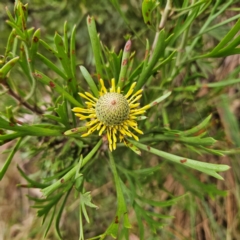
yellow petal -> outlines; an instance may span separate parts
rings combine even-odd
[[[137,126],[137,122],[130,120],[126,120],[125,123],[126,125],[134,127],[135,126]]]
[[[139,141],[139,138],[135,135],[132,133],[132,135],[136,141]]]
[[[104,84],[104,83],[103,79],[100,79],[101,88],[101,92],[106,93],[107,93],[107,90]]]
[[[133,115],[138,115],[142,114],[146,112],[145,110],[141,111],[138,111],[134,113],[130,113]]]
[[[111,87],[110,92],[115,92],[115,80],[116,79],[112,78],[111,83],[112,86]]]
[[[116,142],[114,142],[113,144],[113,148],[115,151],[116,147]]]
[[[100,121],[97,119],[93,120],[92,120],[86,123],[86,126],[91,126],[97,123],[98,122]]]
[[[99,99],[96,98],[91,94],[87,92],[85,92],[85,96],[86,95],[96,101]]]
[[[136,127],[130,127],[140,134],[143,134],[143,132],[139,129]]]
[[[103,132],[106,128],[106,125],[103,125],[99,132],[99,136],[101,136]]]
[[[79,95],[83,98],[88,100],[93,103],[96,103],[94,101],[85,95],[87,93],[86,91],[84,95],[83,93],[79,93]]]
[[[112,143],[111,134],[110,130],[108,128],[107,132],[107,136],[109,143]]]
[[[88,133],[87,131],[87,133],[80,135],[83,137],[85,137],[91,134],[92,133]]]
[[[98,131],[101,127],[102,123],[100,122],[98,125],[97,129]]]
[[[131,108],[135,108],[139,106],[140,104],[141,103],[138,103],[134,104],[129,104],[130,109]]]
[[[138,100],[142,97],[142,94],[137,96],[132,100],[131,101],[129,100],[130,101],[129,104],[132,104]]]
[[[133,93],[135,85],[136,85],[136,82],[134,82],[129,89],[129,90],[125,96],[126,99]]]
[[[143,90],[141,89],[139,90],[134,94],[133,94],[129,100],[127,101],[129,102],[138,95],[142,93]],[[142,95],[141,94],[141,96],[142,96]]]

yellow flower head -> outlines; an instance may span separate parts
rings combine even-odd
[[[115,87],[115,79],[112,79],[111,83],[111,87],[108,92],[102,79],[100,79],[101,88],[99,92],[99,98],[94,97],[91,93],[85,92],[85,94],[79,93],[81,97],[87,100],[86,102],[87,108],[82,108],[76,107],[72,109],[77,117],[81,120],[90,119],[86,124],[88,131],[81,136],[86,137],[95,131],[99,131],[99,137],[105,132],[109,143],[109,147],[110,151],[116,148],[117,138],[121,143],[122,141],[127,145],[126,137],[132,137],[138,141],[138,137],[135,135],[136,133],[143,134],[143,132],[138,129],[137,119],[139,115],[143,114],[150,107],[149,105],[139,108],[140,103],[136,102],[142,97],[142,89],[133,94],[136,82],[132,84],[126,95],[122,95],[120,87]]]

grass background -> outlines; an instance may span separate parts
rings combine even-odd
[[[175,216],[166,220],[167,225],[155,235],[150,232],[148,227],[144,222],[146,239],[176,239],[229,239],[240,239],[239,198],[239,181],[240,181],[238,148],[240,145],[238,123],[240,117],[239,84],[231,86],[212,90],[206,87],[202,87],[194,93],[185,91],[180,94],[175,94],[177,100],[167,107],[172,129],[187,129],[199,120],[203,120],[206,115],[212,113],[213,117],[208,131],[209,135],[219,140],[217,147],[236,150],[228,156],[220,157],[209,154],[203,154],[196,159],[207,162],[227,164],[233,168],[221,174],[225,180],[221,181],[195,171],[190,171],[180,166],[164,162],[158,157],[145,153],[139,161],[134,154],[116,161],[123,161],[123,165],[130,168],[149,167],[162,163],[161,171],[141,180],[144,190],[144,196],[162,201],[168,200],[170,196],[176,196],[186,193],[186,197],[174,205],[158,211],[163,214]],[[145,52],[145,38],[152,42],[155,36],[154,32],[146,26],[142,18],[140,1],[128,0],[120,2],[120,7],[129,24],[121,16],[110,1],[81,1],[40,1],[34,0],[29,3],[29,25],[41,29],[42,38],[51,43],[52,37],[56,31],[62,34],[64,21],[68,21],[69,26],[77,25],[76,45],[77,65],[83,65],[90,71],[94,71],[95,67],[86,24],[86,16],[90,15],[95,17],[99,34],[103,44],[117,52],[124,47],[127,35],[132,35],[133,47],[136,51],[137,58],[143,59]],[[26,145],[25,150],[17,154],[5,177],[0,184],[0,239],[41,239],[45,226],[41,226],[41,219],[37,219],[35,209],[30,208],[33,203],[24,195],[41,196],[39,189],[17,188],[16,184],[24,182],[16,168],[17,163],[29,175],[33,174],[42,162],[36,157],[32,158]],[[113,184],[108,167],[103,161],[91,166],[91,173],[95,174],[86,185],[86,189],[92,192],[93,202],[100,207],[97,211],[90,211],[91,219],[91,224],[86,224],[86,238],[102,233],[107,227],[114,214],[113,208],[108,206],[115,206],[115,197]],[[197,74],[199,82],[207,84],[220,81],[236,70],[239,79],[239,55],[227,56],[229,57],[197,61],[188,66],[188,79],[182,71],[175,80],[173,90],[178,91],[194,82]],[[66,240],[78,239],[78,203],[72,197],[67,204],[61,223],[64,234]],[[205,34],[197,44],[192,54],[201,52],[215,46],[235,23],[230,23]],[[0,1],[0,52],[3,53],[6,41],[11,29],[6,25],[7,16],[4,10],[5,5],[12,11],[13,3],[9,1]],[[196,158],[196,154],[176,142],[162,142],[159,147],[174,154],[185,155],[190,158]],[[240,4],[233,0],[231,6],[215,19],[215,24],[233,16]],[[205,22],[207,17],[210,13],[211,7],[195,22],[191,29],[193,37]],[[131,240],[138,239],[138,224],[134,215],[130,210],[129,215],[133,226],[130,235]],[[16,81],[17,87],[22,88],[26,87],[23,74],[17,70],[13,77]],[[11,96],[5,95],[3,100],[0,104],[0,110],[4,111],[4,105],[17,105]],[[34,116],[22,113],[22,121],[35,122]],[[166,28],[170,31],[176,20],[173,15],[166,24]],[[46,239],[57,239],[52,228]],[[48,69],[39,62],[39,70],[48,73]],[[12,146],[11,142],[1,147],[1,151],[8,149]],[[43,95],[40,101],[44,103],[49,101],[48,97]],[[54,151],[50,157],[54,159],[54,155],[58,150],[58,146],[54,146]],[[33,137],[32,144],[38,144],[38,139]],[[181,6],[182,1],[176,1],[174,6]],[[2,154],[0,161],[4,162],[6,154]],[[161,116],[161,105],[156,110]],[[118,149],[116,155],[121,153],[123,149]],[[40,49],[47,55],[44,49]]]

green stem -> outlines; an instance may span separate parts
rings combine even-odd
[[[164,28],[166,22],[172,5],[171,0],[167,0],[167,3],[164,9],[164,10],[161,20],[160,25],[159,23],[158,29],[160,29],[160,30]],[[156,31],[155,37],[153,43],[151,52],[153,53],[156,47],[159,36],[159,32],[160,34],[159,30],[157,33]]]
[[[162,113],[164,126],[166,129],[170,129],[170,124],[168,119],[168,115],[165,107],[162,108]]]

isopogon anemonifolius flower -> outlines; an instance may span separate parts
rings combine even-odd
[[[138,116],[144,113],[151,105],[147,105],[143,107],[139,107],[140,103],[138,101],[142,96],[142,89],[133,94],[136,82],[132,83],[127,93],[124,95],[121,91],[120,87],[115,87],[115,79],[112,79],[111,83],[111,87],[108,92],[102,79],[100,79],[100,83],[101,87],[99,93],[99,98],[94,97],[93,95],[88,92],[82,93],[78,93],[81,97],[87,100],[85,103],[87,108],[76,107],[72,109],[77,117],[81,120],[88,120],[86,124],[88,129],[86,133],[82,134],[82,137],[86,137],[96,131],[98,131],[100,136],[106,133],[109,145],[110,151],[116,149],[116,145],[117,141],[123,142],[127,145],[126,137],[132,137],[136,140],[139,141],[137,134],[144,134],[138,127],[137,120]]]

